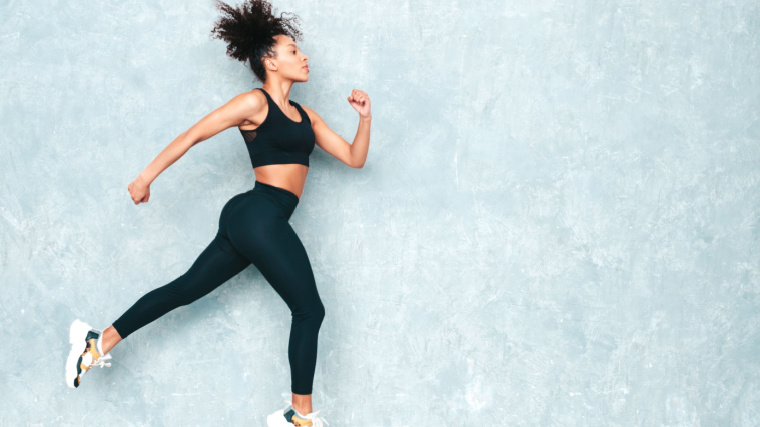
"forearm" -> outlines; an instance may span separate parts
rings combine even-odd
[[[187,137],[186,133],[182,133],[163,149],[156,157],[139,175],[149,186],[154,181],[156,177],[186,153],[195,143]]]
[[[355,137],[351,146],[351,154],[352,164],[358,165],[354,167],[361,168],[364,164],[368,154],[370,135],[371,119],[371,115],[367,117],[360,117],[358,129]]]

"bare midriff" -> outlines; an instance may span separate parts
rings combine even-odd
[[[295,194],[300,199],[304,189],[309,167],[301,164],[274,164],[261,166],[254,168],[254,173],[257,181],[287,190]]]

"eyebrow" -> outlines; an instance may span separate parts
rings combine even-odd
[[[292,46],[290,45],[297,47],[295,44],[291,43],[285,46]]]

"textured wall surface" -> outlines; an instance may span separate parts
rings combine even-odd
[[[359,117],[345,99],[355,87],[370,93],[373,118],[369,157],[363,169],[351,169],[316,147],[303,197],[291,220],[310,256],[327,315],[321,329],[313,406],[334,426],[760,426],[760,171],[760,6],[756,0],[723,0],[687,3],[649,0],[562,2],[555,0],[477,1],[329,1],[275,2],[276,11],[292,11],[301,16],[302,50],[310,55],[310,82],[295,85],[290,98],[316,110],[336,132],[352,142]],[[135,207],[126,186],[173,138],[235,95],[261,85],[244,65],[225,56],[225,42],[209,38],[217,13],[210,1],[4,1],[0,3],[0,354],[0,425],[264,425],[264,415],[282,406],[290,385],[287,346],[291,313],[253,265],[196,303],[178,308],[127,338],[112,351],[113,366],[88,373],[81,388],[70,390],[63,383],[69,325],[75,317],[104,329],[144,294],[182,274],[215,235],[219,210],[231,196],[253,187],[254,177],[241,136],[234,127],[196,146],[154,181],[150,202]]]

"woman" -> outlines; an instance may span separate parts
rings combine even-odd
[[[252,189],[231,198],[221,210],[217,235],[185,274],[143,296],[108,328],[100,331],[77,319],[70,327],[71,352],[66,365],[66,382],[71,387],[78,387],[84,374],[95,366],[110,366],[110,350],[123,339],[142,327],[177,307],[190,304],[218,287],[253,263],[292,311],[292,319],[288,349],[291,377],[292,402],[287,400],[288,406],[269,415],[267,421],[269,426],[294,426],[320,425],[325,421],[312,412],[312,387],[317,355],[318,333],[325,313],[306,251],[288,222],[302,195],[309,168],[309,156],[315,144],[354,169],[363,167],[368,153],[371,117],[369,96],[364,92],[354,89],[347,101],[360,115],[357,133],[352,145],[331,130],[316,112],[288,99],[292,83],[309,81],[308,58],[293,41],[302,35],[289,19],[277,18],[271,14],[271,5],[264,1],[248,0],[239,8],[233,8],[217,0],[217,6],[223,15],[211,32],[228,42],[227,53],[233,58],[249,62],[254,75],[263,83],[261,88],[240,94],[202,119],[172,141],[127,188],[135,204],[149,202],[150,185],[156,177],[195,145],[232,126],[239,128],[248,149],[256,180]]]

